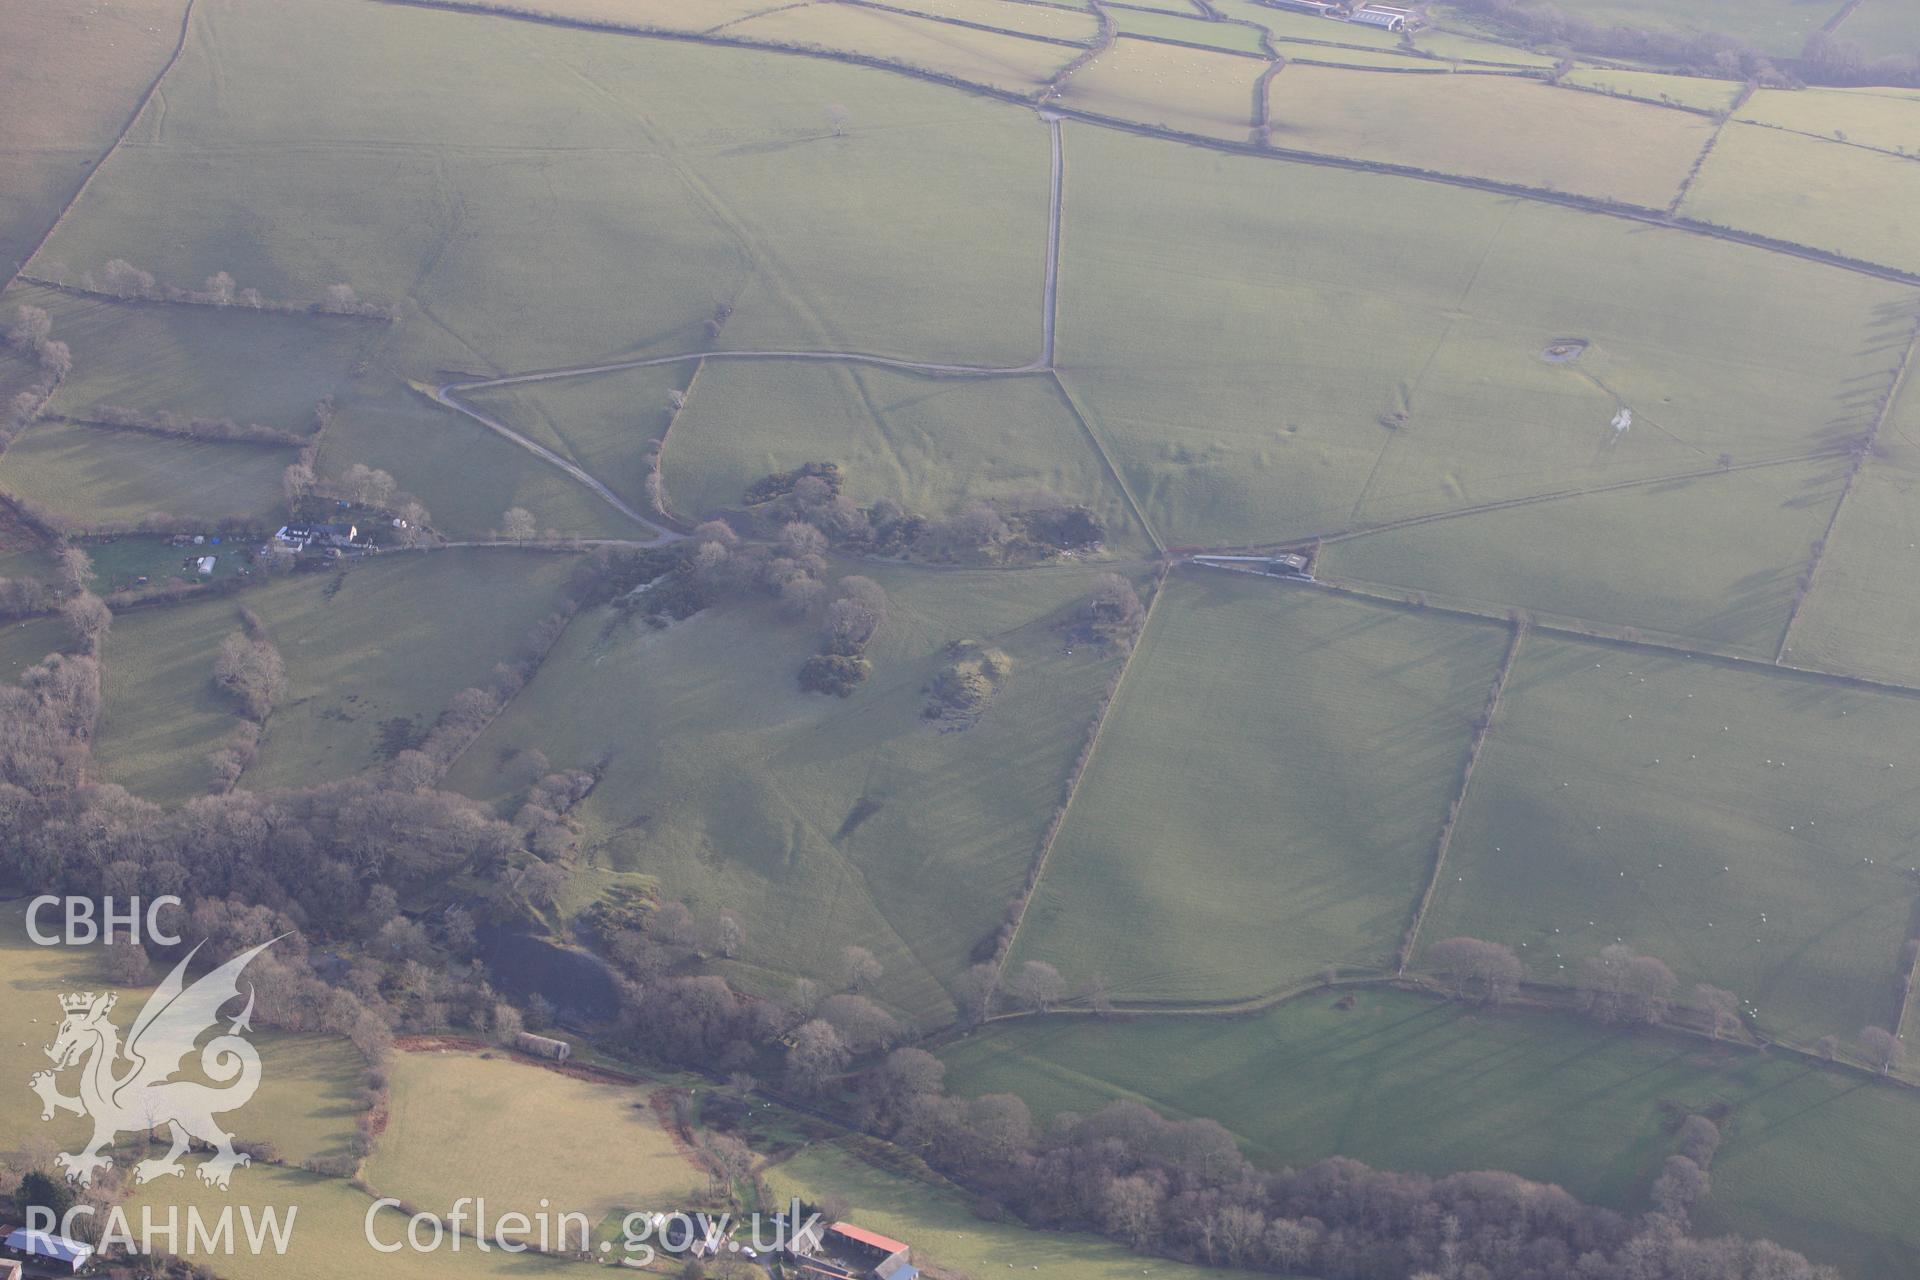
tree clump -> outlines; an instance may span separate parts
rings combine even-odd
[[[883,498],[864,508],[842,492],[843,476],[836,463],[814,462],[758,480],[744,492],[745,517],[767,534],[799,522],[818,530],[829,547],[870,555],[950,563],[1002,564],[1042,561],[1061,554],[1095,549],[1106,537],[1104,525],[1092,510],[1046,492],[1001,499],[970,501],[948,516],[938,518],[907,511],[892,499]]]
[[[974,722],[985,710],[1012,669],[1012,660],[1004,651],[968,641],[956,641],[948,646],[949,662],[925,689],[927,699],[922,712],[924,718],[939,721],[946,727],[963,728]]]

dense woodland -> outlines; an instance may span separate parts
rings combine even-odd
[[[1819,31],[1808,40],[1800,58],[1782,67],[1737,37],[1713,32],[1689,33],[1598,21],[1566,7],[1529,0],[1462,0],[1459,7],[1528,42],[1599,55],[1667,64],[1700,74],[1750,80],[1765,85],[1786,85],[1801,81],[1830,85],[1920,84],[1920,51],[1893,51],[1870,48],[1860,42]]]

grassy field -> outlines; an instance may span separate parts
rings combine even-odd
[[[566,536],[622,538],[651,537],[652,530],[633,521],[561,470],[471,419],[436,404],[389,375],[377,374],[354,386],[340,399],[321,451],[319,470],[334,477],[356,462],[386,470],[429,508],[431,528],[450,539],[485,539],[496,535],[506,508],[518,506],[533,512],[540,530],[553,529]],[[594,420],[567,418],[566,427],[604,470],[610,487],[617,487],[631,471],[620,442],[625,405],[611,404]],[[542,425],[538,410],[548,397],[529,397],[527,420],[507,423],[560,452],[566,452]],[[592,394],[569,391],[554,399],[570,406],[587,402]],[[631,406],[636,417],[653,407],[648,404]]]
[[[1108,11],[1116,21],[1118,29],[1124,35],[1176,42],[1264,56],[1261,30],[1245,25],[1124,8],[1113,8]]]
[[[632,351],[697,348],[716,305],[732,304],[729,344],[851,348],[961,359],[1026,358],[1036,326],[1047,195],[1046,134],[1030,112],[879,71],[784,55],[631,38],[398,5],[339,6],[320,0],[211,0],[195,8],[193,39],[168,80],[165,117],[144,119],[44,252],[77,268],[128,255],[169,283],[196,283],[219,268],[275,297],[312,297],[341,279],[402,312],[390,358],[420,377],[437,368],[524,369],[579,363]],[[845,108],[845,137],[832,137],[828,107]],[[636,252],[633,227],[648,227],[645,252]]]
[[[1535,978],[1559,981],[1616,938],[1667,962],[1685,985],[1703,981],[1734,991],[1756,1009],[1761,1027],[1805,1044],[1827,1033],[1845,1038],[1894,1018],[1896,967],[1916,895],[1909,839],[1920,810],[1905,776],[1912,764],[1903,748],[1920,724],[1920,703],[1807,678],[1768,675],[1725,663],[1535,636],[1525,644],[1476,772],[1421,939],[1426,943],[1464,934],[1515,945]]]
[[[1268,65],[1263,59],[1123,37],[1064,82],[1059,100],[1062,105],[1104,115],[1237,142],[1246,141],[1252,128],[1255,82]]]
[[[794,672],[820,642],[813,629],[783,622],[758,601],[717,607],[660,633],[596,610],[577,619],[542,671],[449,776],[452,785],[487,798],[517,796],[506,762],[517,749],[539,747],[556,767],[604,766],[600,785],[578,810],[591,859],[606,866],[655,874],[668,895],[685,897],[699,914],[734,909],[746,923],[747,941],[736,977],[756,989],[780,989],[795,971],[835,982],[841,947],[856,943],[874,950],[888,970],[879,995],[911,1018],[934,1021],[951,1013],[942,985],[966,968],[973,945],[996,928],[1008,899],[1018,892],[1102,689],[1118,659],[1083,644],[1067,654],[1057,623],[1092,587],[1097,570],[1077,567],[1023,571],[932,571],[859,564],[850,567],[881,582],[891,598],[890,617],[868,652],[876,667],[869,683],[845,701],[799,691]],[[926,683],[946,665],[945,646],[958,638],[990,642],[1012,656],[1013,671],[982,717],[964,732],[943,732],[921,717]]]
[[[1340,68],[1297,66],[1276,75],[1269,88],[1273,146],[1479,177],[1664,209],[1710,136],[1712,121],[1685,113],[1664,112],[1643,103],[1589,96],[1547,96],[1552,88],[1529,79],[1495,75],[1432,77],[1391,76]],[[1569,137],[1583,138],[1585,146],[1568,147]]]
[[[75,365],[51,407],[57,412],[85,418],[107,405],[261,424],[304,433],[312,429],[314,404],[341,388],[360,353],[383,335],[379,326],[343,318],[286,315],[198,306],[112,302],[23,285],[7,291],[0,312],[10,318],[16,305],[29,304],[50,312],[54,337],[69,344]]]
[[[1097,131],[1071,128],[1058,361],[1161,536],[1175,544],[1225,545],[1272,541],[1533,495],[1713,468],[1723,451],[1739,462],[1804,455],[1863,434],[1904,347],[1914,306],[1909,290],[1755,250],[1425,183],[1217,156]],[[1563,336],[1591,343],[1575,363],[1551,366],[1541,353]],[[1632,407],[1638,425],[1620,439],[1608,424],[1620,405]]]
[[[1795,664],[1920,684],[1920,656],[1906,640],[1920,624],[1920,603],[1904,587],[1920,554],[1920,508],[1915,505],[1920,479],[1920,392],[1909,383],[1847,500],[1814,583],[1795,626],[1786,657]]]
[[[1892,89],[1817,89],[1790,90],[1759,89],[1739,111],[1737,119],[1881,149],[1920,154],[1920,95]]]
[[[282,500],[281,475],[294,456],[288,450],[257,445],[170,438],[139,432],[44,420],[15,441],[0,460],[0,487],[19,492],[61,516],[85,525],[133,522],[155,515],[213,522],[230,516],[263,523],[274,518]]]
[[[1085,42],[1093,40],[1098,31],[1098,23],[1090,10],[1060,6],[1024,3],[1019,0],[886,0],[887,7],[1029,34]]]
[[[773,7],[768,0],[705,0],[694,10],[677,0],[540,0],[537,5],[504,0],[496,6],[492,0],[466,0],[484,8],[498,7],[504,10],[531,9],[567,20],[635,29],[701,33]]]
[[[558,605],[574,563],[572,558],[530,552],[457,550],[423,555],[399,555],[359,565],[348,573],[292,576],[229,600],[128,612],[117,619],[106,649],[106,704],[94,751],[106,776],[140,794],[177,800],[203,791],[209,776],[203,755],[238,724],[231,702],[212,684],[212,664],[222,639],[238,626],[237,609],[242,604],[262,617],[287,666],[289,692],[274,713],[245,785],[299,787],[346,775],[380,760],[383,727],[394,721],[424,733],[460,688],[485,681],[494,663],[513,658],[526,631]]]
[[[1061,1280],[1113,1280],[1145,1274],[1170,1280],[1247,1280],[1247,1273],[1227,1269],[1194,1267],[1130,1253],[1120,1245],[1093,1235],[1027,1230],[1016,1221],[988,1222],[973,1214],[967,1195],[958,1187],[876,1167],[845,1147],[819,1143],[767,1172],[771,1202],[782,1205],[795,1196],[810,1204],[834,1196],[852,1204],[850,1221],[910,1243],[916,1265],[952,1269],[957,1274],[984,1275],[1015,1262]]]
[[[580,465],[639,510],[647,510],[648,451],[666,432],[671,414],[669,395],[687,390],[696,366],[692,361],[543,383],[464,392],[463,401]]]
[[[1450,68],[1445,64],[1400,50],[1377,50],[1303,42],[1276,42],[1274,47],[1291,63],[1307,63],[1338,67],[1383,68],[1405,72],[1450,73]]]
[[[209,1189],[193,1178],[167,1180],[139,1190],[128,1206],[137,1230],[142,1206],[152,1206],[157,1223],[164,1224],[169,1207],[181,1209],[183,1251],[187,1209],[194,1208],[210,1223],[231,1205],[235,1210],[235,1235],[241,1234],[240,1211],[250,1208],[256,1216],[273,1209],[284,1223],[290,1207],[296,1210],[289,1248],[283,1257],[269,1248],[258,1255],[245,1247],[193,1260],[216,1268],[223,1280],[271,1280],[288,1275],[350,1274],[388,1280],[494,1280],[579,1275],[579,1267],[566,1260],[529,1253],[480,1252],[469,1238],[455,1252],[451,1235],[432,1253],[407,1247],[408,1218],[399,1210],[385,1209],[374,1216],[371,1235],[385,1246],[401,1245],[397,1252],[379,1253],[367,1243],[373,1198],[343,1181],[286,1169],[258,1166],[237,1173],[230,1193]],[[431,1242],[431,1229],[421,1228],[421,1239]]]
[[[582,1212],[593,1222],[622,1205],[664,1211],[680,1206],[706,1179],[677,1147],[648,1104],[648,1089],[607,1080],[585,1079],[524,1061],[463,1051],[425,1051],[396,1053],[390,1068],[390,1121],[363,1173],[370,1185],[419,1209],[444,1215],[461,1196],[486,1197],[490,1212],[535,1214],[550,1200],[552,1212]]]
[[[1456,31],[1443,29],[1430,25],[1414,33],[1412,38],[1415,48],[1437,57],[1471,63],[1488,63],[1550,69],[1557,60],[1551,55],[1481,39]]]
[[[894,13],[843,6],[802,6],[771,11],[727,26],[726,35],[735,38],[835,52],[851,52],[993,88],[1022,94],[1035,92],[1078,52],[1063,44],[1027,39]]]
[[[1774,655],[1800,580],[1841,492],[1847,458],[1711,475],[1484,512],[1329,543],[1318,562],[1320,575],[1330,579],[1383,585],[1500,614],[1515,606],[1549,619],[1630,627],[1682,643],[1699,643],[1764,658]]]
[[[10,37],[0,49],[0,118],[8,123],[4,142],[0,142],[0,274],[9,274],[30,254],[95,164],[103,156],[174,49],[185,0],[127,0],[91,6],[50,5],[31,0],[5,0],[0,5],[0,22]],[[85,74],[75,74],[62,55],[74,47],[87,50]]]
[[[1920,251],[1905,225],[1904,210],[1920,199],[1920,167],[1910,159],[1737,121],[1727,126],[1679,210],[1683,215],[1906,270],[1920,270]]]
[[[1433,844],[1458,781],[1472,722],[1490,690],[1506,639],[1500,630],[1360,604],[1252,577],[1194,568],[1171,579],[1113,706],[1016,945],[1014,960],[1047,960],[1075,983],[1104,974],[1118,999],[1220,1003],[1281,989],[1330,965],[1377,966],[1387,961],[1426,880]]]
[[[922,377],[851,365],[714,362],[704,370],[689,405],[676,423],[665,458],[666,487],[677,510],[690,518],[741,503],[744,489],[756,479],[816,459],[840,464],[848,493],[864,504],[885,496],[914,511],[942,517],[973,499],[1053,492],[1096,510],[1117,546],[1144,546],[1144,539],[1120,492],[1054,381],[1042,376],[981,381]]]
[[[71,631],[60,621],[50,617],[0,623],[0,680],[11,682],[17,679],[21,672],[41,662],[48,654],[63,651],[72,643]]]
[[[1721,110],[1731,107],[1742,86],[1732,81],[1605,67],[1579,66],[1563,76],[1562,83],[1578,87],[1594,89],[1616,96],[1710,110]]]
[[[250,1104],[231,1113],[230,1127],[243,1141],[272,1143],[280,1158],[294,1164],[314,1156],[344,1154],[355,1132],[356,1096],[363,1084],[364,1062],[347,1041],[337,1037],[266,1032],[254,1037],[262,1058],[262,1084]],[[50,1065],[43,1052],[60,1020],[59,995],[118,986],[104,973],[104,949],[33,945],[25,934],[25,901],[0,903],[0,1012],[16,1031],[0,1044],[0,1068],[6,1079],[21,1082]],[[17,1152],[28,1142],[43,1139],[69,1150],[77,1149],[90,1129],[80,1118],[63,1115],[51,1122],[40,1121],[40,1103],[22,1086],[0,1105],[0,1158]],[[116,1026],[130,1027],[146,997],[140,989],[125,989],[113,1015]],[[42,917],[42,928],[58,929],[57,910]],[[155,981],[166,972],[155,966]],[[74,1088],[69,1075],[62,1088]]]
[[[1490,1014],[1401,992],[1356,991],[1356,1008],[1337,1010],[1330,995],[1307,996],[1254,1018],[1021,1021],[971,1036],[942,1051],[956,1093],[1018,1092],[1042,1115],[1089,1111],[1116,1097],[1140,1100],[1171,1116],[1210,1116],[1237,1132],[1253,1160],[1278,1167],[1344,1154],[1383,1168],[1435,1173],[1477,1169],[1510,1170],[1624,1210],[1638,1210],[1674,1143],[1675,1110],[1731,1107],[1709,1197],[1693,1216],[1699,1230],[1764,1235],[1843,1267],[1850,1278],[1913,1276],[1920,1233],[1899,1207],[1901,1174],[1920,1128],[1920,1107],[1909,1093],[1795,1062],[1656,1035],[1622,1035],[1567,1016]]]

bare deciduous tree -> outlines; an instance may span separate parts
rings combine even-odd
[[[511,507],[503,514],[501,530],[502,537],[515,542],[525,542],[534,538],[537,533],[537,523],[532,513],[525,508]]]
[[[1889,1030],[1876,1026],[1869,1026],[1859,1034],[1859,1047],[1866,1058],[1881,1074],[1888,1074],[1899,1064],[1904,1054],[1904,1046],[1900,1039]]]
[[[1057,1004],[1064,994],[1065,985],[1058,971],[1051,965],[1041,961],[1030,960],[1023,963],[1007,982],[1008,995],[1036,1012],[1047,1012]]]
[[[851,1054],[841,1034],[829,1023],[819,1018],[804,1024],[794,1032],[786,1061],[787,1080],[790,1086],[805,1094],[817,1093],[834,1076],[843,1071],[851,1060]]]
[[[872,952],[863,946],[849,945],[842,950],[841,957],[842,973],[848,990],[857,992],[869,988],[882,976],[884,969]]]

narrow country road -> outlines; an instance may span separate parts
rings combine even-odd
[[[562,368],[419,387],[435,402],[473,420],[537,456],[585,485],[620,513],[654,531],[657,537],[638,545],[661,545],[684,537],[639,512],[589,472],[559,454],[457,399],[459,393],[667,365],[693,360],[801,360],[853,363],[944,376],[988,377],[1043,373],[1053,369],[1063,185],[1062,116],[1049,110],[1040,114],[1049,129],[1051,158],[1049,219],[1043,275],[1041,352],[1031,361],[1014,367],[918,361],[851,351],[765,350],[697,351]]]

